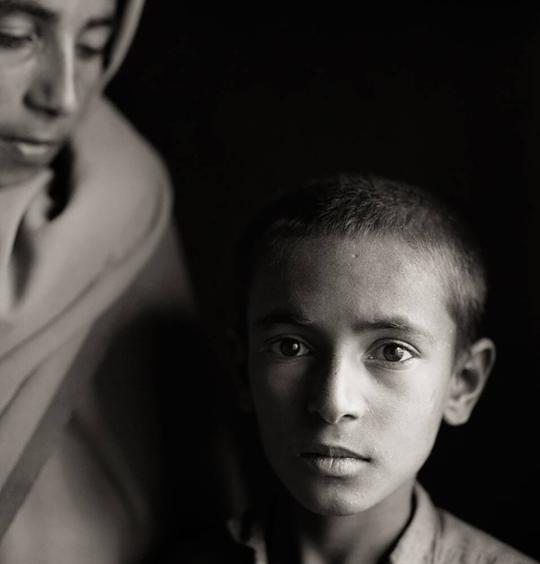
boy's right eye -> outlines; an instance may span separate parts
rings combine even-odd
[[[273,340],[269,345],[267,350],[271,353],[280,357],[295,358],[307,356],[312,354],[310,349],[304,342],[292,337],[281,337],[281,338]]]

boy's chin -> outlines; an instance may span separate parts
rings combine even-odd
[[[310,487],[303,488],[295,491],[289,490],[296,502],[304,509],[314,514],[329,517],[351,516],[367,511],[381,501],[373,490],[367,493],[360,492],[356,489],[339,484],[334,486],[325,485],[323,488]]]
[[[374,509],[378,512],[395,511],[402,507],[408,506],[415,481],[414,477],[399,483],[387,482],[375,479],[358,481],[338,480],[311,481],[307,480],[293,484],[289,483],[287,489],[298,505],[313,514],[326,517],[340,517],[358,515]]]

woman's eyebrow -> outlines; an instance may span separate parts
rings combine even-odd
[[[92,18],[85,24],[84,28],[85,30],[105,27],[108,28],[113,28],[115,21],[114,13],[109,15],[106,15],[98,17]]]
[[[4,15],[15,12],[29,15],[40,20],[48,22],[53,21],[57,21],[59,18],[58,14],[51,10],[45,8],[38,3],[31,0],[0,0],[0,15]]]
[[[11,13],[19,13],[28,15],[45,22],[56,22],[60,19],[60,15],[53,10],[48,9],[33,0],[0,0],[0,15],[5,15]],[[101,16],[91,18],[85,25],[85,29],[91,29],[101,27],[113,27],[115,20],[114,10]]]

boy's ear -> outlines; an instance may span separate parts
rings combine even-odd
[[[489,339],[483,337],[470,346],[462,354],[456,364],[449,390],[445,409],[443,414],[445,422],[451,425],[460,425],[467,422],[484,388],[495,361],[495,344]]]
[[[229,363],[236,396],[239,408],[244,411],[249,412],[253,411],[253,408],[249,383],[247,367],[247,352],[245,342],[234,330],[228,330],[229,352]]]

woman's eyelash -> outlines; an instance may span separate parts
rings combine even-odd
[[[105,47],[92,47],[84,45],[79,45],[77,48],[78,53],[81,58],[89,59],[95,57],[101,57],[105,51]]]
[[[0,46],[6,48],[20,48],[24,47],[33,41],[32,35],[14,35],[3,32],[0,32]]]

